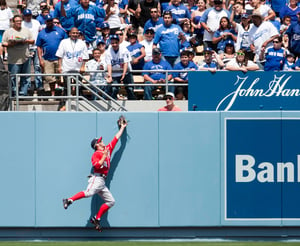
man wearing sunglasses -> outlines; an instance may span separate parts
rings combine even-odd
[[[159,108],[158,111],[182,111],[179,107],[174,104],[174,100],[175,100],[174,94],[171,92],[169,92],[165,94],[166,106]]]
[[[282,70],[287,52],[287,50],[286,49],[282,47],[282,37],[280,36],[273,40],[273,46],[271,46],[266,49],[263,46],[260,56],[260,60],[261,62],[265,61],[264,64],[264,71],[278,71]]]
[[[147,20],[144,26],[144,35],[146,31],[150,29],[150,28],[154,30],[154,33],[159,27],[163,26],[164,20],[163,22],[163,18],[159,16],[159,12],[157,8],[151,8],[150,11],[150,15],[151,15],[150,19]]]

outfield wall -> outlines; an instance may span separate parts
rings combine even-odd
[[[182,112],[124,113],[129,121],[128,129],[116,147],[112,158],[113,166],[107,182],[116,200],[116,204],[103,220],[104,225],[117,228],[210,227],[247,226],[300,226],[299,198],[300,160],[300,112],[274,111],[272,112]],[[65,211],[62,206],[62,198],[70,196],[86,187],[91,167],[90,159],[92,154],[90,143],[92,138],[102,135],[107,144],[118,130],[116,123],[120,113],[116,112],[82,113],[50,112],[0,112],[1,127],[0,132],[1,159],[0,172],[1,201],[0,228],[28,227],[41,228],[57,228],[66,227],[79,228],[91,226],[88,222],[91,215],[95,214],[102,201],[97,197],[84,199],[73,204]]]

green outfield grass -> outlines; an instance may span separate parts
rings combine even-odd
[[[45,241],[41,242],[0,242],[0,246],[97,246],[101,245],[108,246],[282,246],[287,245],[296,246],[300,246],[300,242],[270,242],[272,241],[264,242],[255,241],[253,242],[232,242],[226,241],[228,242],[167,242],[169,241],[163,242],[159,241],[155,242],[133,241],[99,241],[87,242],[83,241],[77,242],[52,242]]]

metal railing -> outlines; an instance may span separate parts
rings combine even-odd
[[[96,101],[99,100],[103,104],[107,106],[106,111],[127,111],[127,109],[117,100],[113,98],[103,90],[89,80],[85,76],[91,73],[103,73],[103,71],[90,71],[83,75],[79,73],[55,74],[56,73],[50,74],[10,74],[10,76],[15,76],[17,81],[19,81],[21,77],[28,76],[34,77],[37,76],[46,76],[65,77],[67,82],[66,92],[62,95],[56,96],[35,95],[31,96],[23,96],[19,95],[19,88],[20,87],[16,86],[15,96],[12,95],[11,83],[9,81],[10,110],[13,110],[13,103],[15,100],[15,111],[19,111],[20,107],[20,100],[37,100],[41,99],[45,100],[50,99],[64,100],[66,103],[66,110],[69,111],[74,110],[79,112],[80,105],[84,102],[92,108],[97,111],[103,111],[103,107]],[[155,86],[164,88],[165,93],[169,91],[170,83],[168,79],[169,73],[174,72],[184,72],[181,70],[174,70],[170,71],[166,70],[135,70],[130,72],[134,75],[140,75],[144,72],[157,73],[166,73],[166,82],[157,84],[136,83],[130,84],[116,84],[100,85],[103,86],[125,87],[127,86],[134,87],[143,88],[147,86]],[[89,94],[93,95],[96,99],[91,101],[81,94],[82,89],[85,89]],[[188,84],[180,83],[172,83],[171,87],[172,86],[188,86]],[[75,102],[75,108],[72,108],[72,102]],[[189,71],[183,71],[188,73]],[[75,91],[75,94],[71,93]]]

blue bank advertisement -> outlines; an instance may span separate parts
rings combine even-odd
[[[240,72],[218,71],[214,73],[206,71],[189,72],[188,92],[189,90],[189,100],[188,105],[189,111],[223,111],[246,110],[300,110],[300,72],[270,72],[258,71],[244,73]]]
[[[224,174],[225,220],[300,220],[300,118],[225,118],[224,156],[225,164]]]

